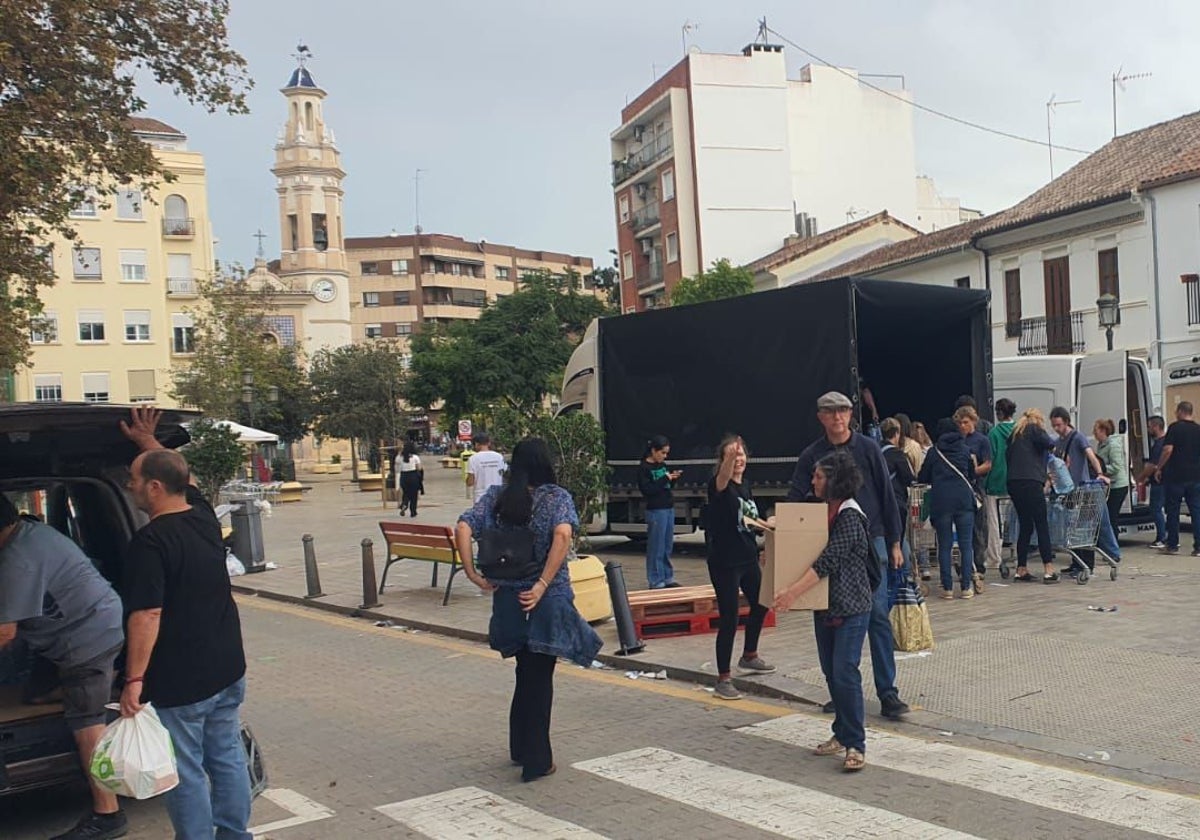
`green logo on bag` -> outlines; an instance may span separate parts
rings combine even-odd
[[[92,763],[91,771],[93,776],[99,780],[103,780],[111,778],[114,774],[114,768],[112,760],[108,755],[98,755]]]

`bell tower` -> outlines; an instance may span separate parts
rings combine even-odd
[[[333,133],[325,123],[322,106],[327,93],[316,84],[307,66],[313,53],[301,43],[293,56],[297,64],[282,92],[287,104],[287,120],[276,141],[274,173],[279,204],[281,254],[278,276],[293,292],[310,292],[323,311],[313,313],[311,338],[315,348],[351,343],[348,268],[344,247],[342,168]]]

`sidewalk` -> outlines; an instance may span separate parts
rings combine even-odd
[[[986,593],[970,601],[928,601],[937,645],[930,654],[896,654],[901,696],[916,709],[907,723],[1085,759],[1173,779],[1200,782],[1200,645],[1200,560],[1186,556],[1164,557],[1146,548],[1151,537],[1140,535],[1125,543],[1120,579],[1112,583],[1104,570],[1084,587],[1067,580],[1055,586],[1003,583],[991,572]],[[276,506],[264,523],[267,557],[278,569],[233,580],[239,592],[300,601],[306,593],[301,536],[312,533],[324,596],[303,603],[344,612],[356,611],[362,602],[361,540],[374,540],[376,575],[381,575],[386,552],[377,522],[400,519],[393,505],[384,509],[378,494],[360,493],[346,475],[301,477],[314,486],[303,502]],[[436,589],[429,587],[430,563],[412,562],[393,565],[380,606],[365,615],[411,628],[484,640],[491,602],[459,573],[448,606],[442,607],[446,568]],[[798,612],[781,617],[776,628],[765,630],[759,650],[779,669],[776,675],[738,680],[741,689],[819,705],[829,698],[817,662],[810,615]],[[709,684],[714,680],[713,635],[649,640],[643,653],[625,659],[611,655],[618,647],[615,625],[611,620],[596,627],[604,642],[601,660],[614,667],[647,671],[666,669],[672,677]],[[460,472],[442,469],[433,459],[417,522],[451,525],[468,503]],[[622,564],[629,589],[645,588],[643,555],[628,543],[600,538],[592,552]],[[708,583],[702,542],[693,537],[678,541],[674,560],[678,580],[686,585]],[[863,675],[869,713],[874,700],[868,652],[864,650]],[[1116,613],[1089,611],[1088,605],[1118,606]]]

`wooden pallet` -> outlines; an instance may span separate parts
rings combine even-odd
[[[653,616],[634,620],[635,634],[639,639],[661,638],[715,633],[719,628],[719,614],[715,611],[705,614],[682,614]],[[750,608],[743,600],[739,610],[738,625],[743,626],[749,615]],[[764,627],[775,627],[775,612],[769,611],[764,620]]]
[[[673,617],[684,618],[695,615],[705,615],[715,612],[717,608],[715,592],[712,586],[678,587],[628,592],[628,600],[634,621],[639,621],[655,617]]]

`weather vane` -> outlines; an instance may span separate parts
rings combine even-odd
[[[301,40],[297,45],[296,50],[292,56],[298,63],[300,67],[305,67],[307,61],[313,57],[312,51]]]

